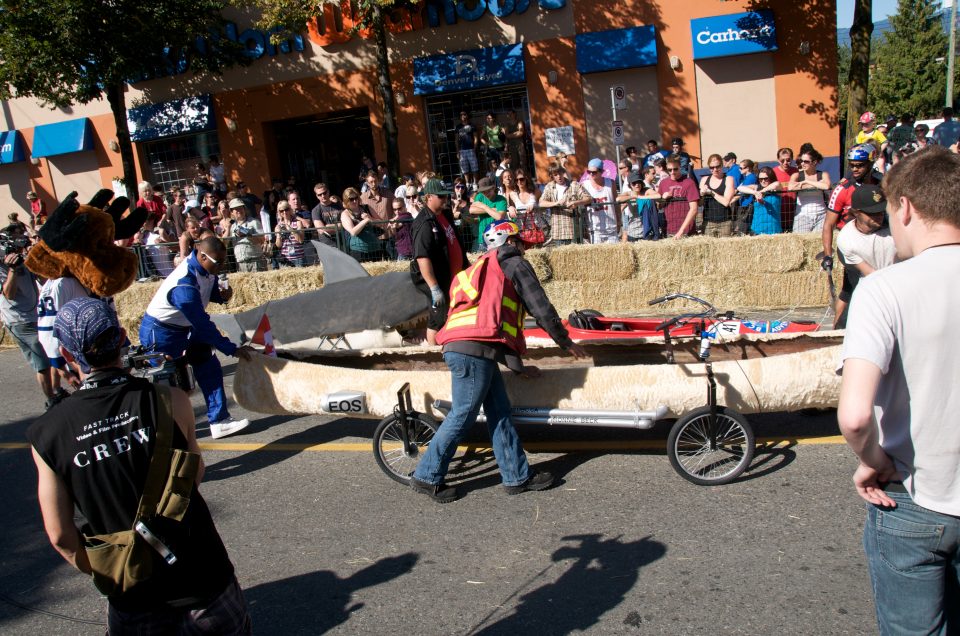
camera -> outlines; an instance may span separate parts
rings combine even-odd
[[[147,350],[141,345],[126,349],[123,353],[121,360],[123,368],[138,371],[146,371],[146,377],[155,384],[162,383],[181,389],[189,393],[195,386],[192,374],[185,357],[175,360],[169,360],[163,353]]]
[[[235,236],[239,238],[245,238],[253,234],[253,231],[250,229],[241,225],[237,225],[233,231]]]
[[[25,254],[30,245],[30,241],[27,237],[12,236],[8,231],[0,232],[0,260],[12,253],[18,254],[17,261],[11,265],[18,268],[24,262]]]

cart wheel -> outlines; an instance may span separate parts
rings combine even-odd
[[[751,463],[755,448],[754,436],[751,426],[743,415],[733,410],[718,405],[716,409],[716,445],[712,447],[710,439],[710,407],[702,407],[685,415],[674,424],[668,436],[668,454],[672,466],[682,477],[698,485],[720,485],[728,483],[739,477]]]
[[[430,416],[419,413],[408,414],[408,425],[407,437],[412,447],[411,452],[406,452],[404,448],[401,426],[397,413],[384,418],[376,428],[373,438],[374,457],[378,465],[387,476],[402,484],[408,485],[412,474],[418,464],[422,452],[429,444],[435,435],[438,425]]]

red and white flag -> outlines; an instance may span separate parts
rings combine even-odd
[[[252,339],[252,343],[263,346],[263,353],[272,357],[277,357],[273,342],[272,332],[268,316],[264,313]]]

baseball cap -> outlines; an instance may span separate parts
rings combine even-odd
[[[851,209],[856,210],[870,214],[878,214],[886,211],[886,199],[883,192],[880,187],[874,184],[864,184],[855,188],[851,198]]]
[[[430,178],[423,187],[421,193],[425,195],[439,195],[443,196],[450,195],[451,191],[447,190],[445,186],[441,180],[436,178]]]
[[[485,177],[480,179],[477,185],[477,192],[483,192],[495,189],[495,185],[493,181],[489,177]]]
[[[66,350],[70,352],[84,373],[89,373],[91,369],[84,355],[89,352],[99,338],[109,330],[113,330],[119,339],[120,327],[116,314],[107,302],[98,298],[85,297],[71,300],[58,311],[53,330],[55,336]]]
[[[27,194],[27,198],[33,200],[38,199],[38,194],[34,191],[29,191]]]
[[[588,163],[588,170],[603,170],[603,161],[598,158],[592,158]]]
[[[628,178],[628,184],[631,185],[637,182],[643,182],[643,178],[641,174],[636,172],[631,172]]]
[[[684,143],[683,139],[679,137],[672,138],[671,145],[679,145],[683,147]]]
[[[229,204],[229,208],[232,209],[243,208],[246,204],[241,198],[235,198],[230,200]]]

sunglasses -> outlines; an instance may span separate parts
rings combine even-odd
[[[324,197],[329,196],[329,192],[323,191],[325,192],[320,192],[316,193],[318,197]]]
[[[850,162],[849,165],[852,168],[863,168],[867,166],[867,164],[862,162]]]
[[[214,264],[217,265],[220,263],[215,259],[204,252],[203,251],[199,251],[199,253],[205,257],[208,260]]]
[[[758,176],[758,181],[771,181],[772,179],[771,177],[767,176]]]
[[[805,159],[801,159],[799,163],[804,164],[810,164],[815,163],[811,160]]]
[[[521,176],[516,178],[517,181],[526,181],[526,178]]]
[[[680,168],[666,168],[666,171],[669,172],[679,172],[681,171]]]
[[[599,174],[600,174],[600,171],[596,170],[588,170],[588,174],[594,175]]]
[[[346,200],[352,202],[358,201],[358,197],[347,197]]]
[[[417,195],[410,195],[403,198],[408,199],[416,199],[417,197]]]
[[[721,165],[713,165],[709,166],[710,171],[711,170],[717,170],[722,169],[723,166]]]
[[[454,185],[455,189],[464,189],[465,186],[461,184]]]

